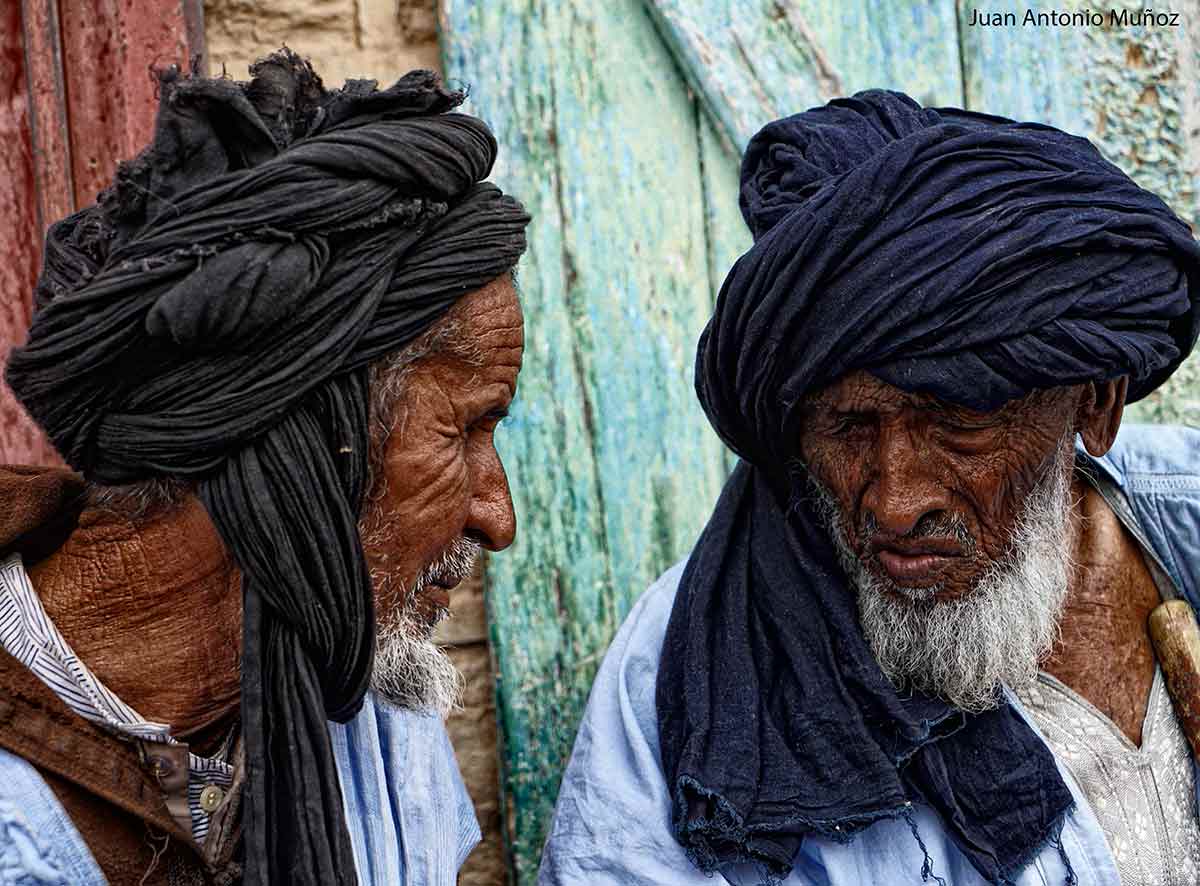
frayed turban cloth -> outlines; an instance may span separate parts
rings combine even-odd
[[[741,459],[685,569],[660,660],[657,699],[662,759],[673,794],[675,834],[705,871],[733,861],[755,861],[777,876],[785,876],[806,833],[847,840],[879,818],[911,817],[910,802],[921,800],[936,809],[955,843],[990,883],[1013,877],[1046,842],[1055,840],[1072,799],[1048,750],[1009,705],[970,716],[934,698],[895,690],[879,670],[857,623],[853,592],[805,495],[796,459],[805,395],[855,370],[867,370],[890,384],[984,411],[1039,389],[1129,376],[1131,401],[1146,395],[1171,374],[1197,341],[1200,252],[1187,226],[1158,198],[1140,188],[1085,141],[1050,127],[949,109],[927,109],[898,93],[872,91],[769,124],[750,143],[742,165],[740,205],[755,242],[730,271],[697,351],[696,390],[712,425]]]
[[[153,145],[120,171],[98,203],[50,227],[29,341],[9,361],[7,381],[71,466],[93,481],[113,485],[166,476],[191,481],[242,571],[244,598],[242,717],[248,769],[244,827],[246,883],[321,886],[357,883],[325,721],[345,721],[358,711],[369,681],[375,644],[372,590],[356,526],[368,472],[368,365],[425,332],[461,296],[511,270],[524,250],[527,216],[518,203],[484,181],[496,156],[496,141],[481,120],[450,112],[462,99],[427,72],[414,72],[382,92],[369,80],[327,93],[307,64],[285,50],[254,66],[252,82],[165,76]]]

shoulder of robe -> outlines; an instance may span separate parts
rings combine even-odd
[[[1104,457],[1090,460],[1123,489],[1146,536],[1173,580],[1194,607],[1200,608],[1200,457],[1200,429],[1178,426],[1133,424],[1123,426],[1112,449]]]
[[[684,568],[687,562],[686,558],[671,567],[646,589],[634,604],[613,641],[611,649],[621,648],[623,657],[627,661],[633,658],[652,661],[656,668]]]
[[[1114,445],[1107,454],[1095,460],[1123,487],[1143,488],[1146,480],[1157,479],[1164,488],[1169,486],[1181,492],[1192,492],[1200,496],[1200,429],[1173,425],[1127,424],[1121,427]]]

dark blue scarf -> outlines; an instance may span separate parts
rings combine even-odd
[[[903,94],[872,91],[769,124],[752,140],[742,166],[741,207],[756,242],[731,270],[698,348],[695,385],[703,407],[722,439],[742,457],[686,567],[659,663],[657,702],[663,764],[673,791],[676,835],[701,869],[752,859],[782,878],[809,832],[847,841],[877,819],[904,816],[913,800],[936,808],[959,850],[994,884],[1011,878],[1056,835],[1072,801],[1050,752],[1010,706],[969,716],[930,696],[897,692],[880,671],[860,630],[852,591],[816,515],[796,492],[786,466],[795,455],[805,394],[860,368],[896,386],[984,411],[1037,389],[1130,376],[1130,400],[1142,398],[1170,375],[1194,345],[1200,325],[1200,246],[1163,201],[1141,189],[1084,140],[1048,127],[950,109],[924,109]]]

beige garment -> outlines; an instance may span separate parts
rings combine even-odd
[[[1195,886],[1200,883],[1200,820],[1197,815],[1194,767],[1187,743],[1178,723],[1160,671],[1156,668],[1144,723],[1141,749],[1135,746],[1106,715],[1054,677],[1043,672],[1032,686],[1017,692],[1052,751],[1074,776],[1094,812],[1112,851],[1123,886]]]

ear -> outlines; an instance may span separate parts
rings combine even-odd
[[[1088,452],[1097,458],[1108,452],[1116,438],[1124,408],[1128,385],[1128,375],[1110,381],[1091,383],[1083,386],[1076,417],[1076,427]]]

